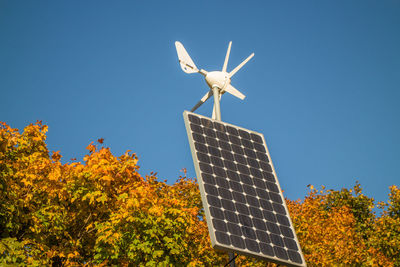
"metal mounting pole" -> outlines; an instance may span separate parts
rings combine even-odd
[[[229,252],[229,255],[230,267],[236,267],[235,260],[236,256],[235,258],[235,253],[231,252]]]
[[[220,104],[219,100],[220,90],[217,86],[213,86],[212,91],[213,89],[214,101],[215,115],[215,119],[221,121],[221,117]]]
[[[218,86],[213,86],[212,90],[213,90],[214,101],[215,119],[219,121],[221,121],[221,117],[220,102],[220,88],[216,87]],[[229,257],[229,263],[230,267],[236,267],[235,260],[236,257],[235,256],[233,252],[230,252],[228,253]]]

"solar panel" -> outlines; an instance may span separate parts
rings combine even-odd
[[[264,138],[262,134],[186,111],[184,111],[184,118],[204,208],[212,245],[216,249],[225,250],[253,256],[273,262],[293,266],[306,266],[304,258],[289,215],[284,199]]]

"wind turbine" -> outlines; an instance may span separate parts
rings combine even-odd
[[[192,109],[192,112],[198,108],[212,96],[214,96],[214,104],[212,118],[214,119],[221,120],[220,106],[219,102],[223,94],[227,92],[243,100],[246,97],[243,94],[231,85],[231,80],[232,76],[248,62],[254,55],[253,53],[229,73],[227,72],[227,68],[232,42],[230,42],[228,47],[224,63],[221,71],[214,71],[208,72],[203,69],[198,69],[182,44],[178,41],[176,41],[175,44],[181,68],[185,72],[189,74],[194,73],[199,73],[205,76],[205,80],[208,85],[210,89]]]

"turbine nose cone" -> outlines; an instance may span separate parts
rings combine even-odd
[[[214,72],[210,72],[206,75],[205,79],[210,88],[212,88],[215,86],[216,86],[221,89],[224,89],[230,82],[229,76],[228,73],[219,71],[212,71]]]

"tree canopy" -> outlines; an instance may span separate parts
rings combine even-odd
[[[46,143],[47,126],[37,122],[26,127],[21,133],[4,123],[0,123],[0,265],[75,266],[87,265],[146,266],[175,266],[224,265],[228,262],[227,253],[215,251],[211,247],[196,179],[186,178],[186,172],[171,185],[159,179],[153,174],[143,177],[138,172],[138,157],[129,151],[118,157],[113,155],[101,139],[87,146],[87,154],[81,162],[75,160],[62,164],[60,152],[49,152]],[[286,200],[308,266],[356,265],[361,266],[400,266],[400,189],[395,186],[390,187],[389,202],[375,204],[373,199],[364,195],[360,184],[356,183],[353,188],[338,190],[317,189],[312,186],[303,200]],[[239,255],[236,262],[241,266],[266,266],[266,262]],[[382,211],[378,216],[374,211],[375,206]]]

